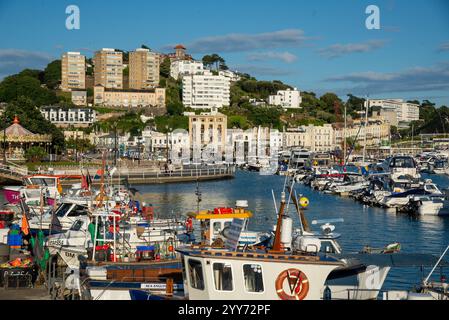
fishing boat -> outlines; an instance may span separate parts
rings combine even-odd
[[[215,208],[212,210],[202,210],[198,212],[194,212],[188,213],[188,218],[187,222],[193,234],[192,241],[203,243],[207,245],[211,245],[215,242],[224,242],[229,235],[231,225],[234,219],[242,219],[242,229],[239,240],[239,246],[253,246],[266,244],[271,238],[271,234],[268,232],[257,232],[248,230],[248,226],[249,220],[252,216],[252,212],[247,210],[248,204],[247,200],[237,200],[235,208]]]
[[[5,198],[9,204],[18,204],[21,198],[25,197],[31,201],[39,201],[40,197],[40,191],[43,190],[48,205],[52,205],[60,196],[62,192],[61,182],[60,180],[65,176],[56,175],[52,175],[37,174],[33,175],[30,175],[23,178],[23,186],[7,186],[3,187],[4,193]],[[31,191],[37,189],[35,193]]]

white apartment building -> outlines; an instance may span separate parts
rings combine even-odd
[[[299,91],[295,88],[293,90],[289,89],[285,90],[279,90],[276,95],[270,95],[268,99],[268,102],[270,105],[279,106],[285,109],[292,108],[300,108],[301,102],[302,102],[302,98]]]
[[[80,54],[80,52],[67,52],[62,55],[61,60],[61,90],[66,91],[85,89],[85,56]]]
[[[309,126],[301,126],[297,128],[290,128],[285,132],[283,132],[283,148],[299,147],[305,149],[307,149],[312,152],[326,152],[331,151],[335,149],[335,145],[334,130],[331,124],[326,124],[322,126],[307,125]]]
[[[229,78],[231,82],[236,82],[240,80],[241,78],[237,73],[230,70],[223,70],[218,72],[219,75],[222,76]]]
[[[230,82],[229,78],[223,76],[215,75],[205,70],[204,74],[184,76],[182,81],[183,85],[183,96],[182,98],[184,106],[195,108],[219,108],[230,105]]]
[[[94,59],[94,85],[101,85],[106,88],[121,89],[123,88],[123,56],[122,52],[109,48],[104,48],[100,51],[95,52]]]
[[[397,115],[397,121],[400,122],[406,122],[406,123],[419,120],[419,105],[406,102],[403,101],[403,99],[372,99],[368,101],[370,107],[379,107],[383,110],[390,110],[390,111],[394,110]]]
[[[96,111],[92,109],[88,108],[64,108],[57,106],[43,106],[40,110],[45,119],[49,121],[57,126],[64,127],[72,126],[79,127],[86,127],[92,125],[96,120]]]
[[[199,61],[189,60],[176,60],[172,62],[171,61],[170,72],[170,76],[175,79],[178,80],[178,79],[184,77],[182,76],[188,75],[203,74],[205,70],[204,67],[203,63]]]

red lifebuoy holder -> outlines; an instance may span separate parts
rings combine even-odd
[[[277,293],[281,300],[303,300],[307,296],[309,289],[309,282],[307,276],[301,271],[297,269],[289,269],[284,271],[277,277],[275,285]]]

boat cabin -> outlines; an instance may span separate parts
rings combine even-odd
[[[194,232],[196,241],[211,245],[216,240],[222,236],[231,225],[234,219],[244,219],[244,225],[242,230],[246,230],[248,221],[248,219],[252,217],[252,213],[244,208],[216,208],[212,210],[204,210],[197,213],[189,213],[188,215],[192,220],[192,225]]]

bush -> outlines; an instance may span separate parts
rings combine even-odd
[[[29,148],[28,148],[25,153],[25,158],[29,161],[34,162],[43,161],[41,160],[47,156],[47,153],[44,148],[43,148],[39,146],[33,146]]]

